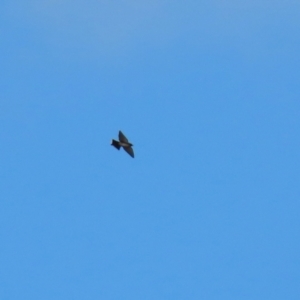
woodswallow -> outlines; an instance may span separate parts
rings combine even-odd
[[[134,157],[134,153],[132,148],[133,144],[132,145],[121,131],[119,131],[119,141],[112,139],[111,145],[120,150],[121,146],[133,159]]]

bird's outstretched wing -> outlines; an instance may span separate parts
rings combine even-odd
[[[119,132],[119,141],[122,142],[127,143],[128,141],[128,140],[125,136],[120,130]]]
[[[131,146],[124,147],[123,145],[124,150],[133,158],[134,158],[134,152]]]

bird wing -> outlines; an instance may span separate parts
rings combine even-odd
[[[128,140],[125,136],[120,130],[119,133],[119,141],[121,142],[128,143]]]
[[[133,158],[134,158],[134,152],[131,146],[128,146],[124,147],[123,145],[124,150]]]

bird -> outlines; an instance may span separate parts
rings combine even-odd
[[[133,159],[134,157],[134,152],[132,148],[133,144],[130,143],[124,134],[120,131],[119,132],[119,141],[112,139],[111,145],[115,147],[116,149],[120,150],[121,146]]]

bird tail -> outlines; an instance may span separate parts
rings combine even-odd
[[[111,145],[118,149],[119,151],[121,147],[119,142],[113,139],[112,140]]]

